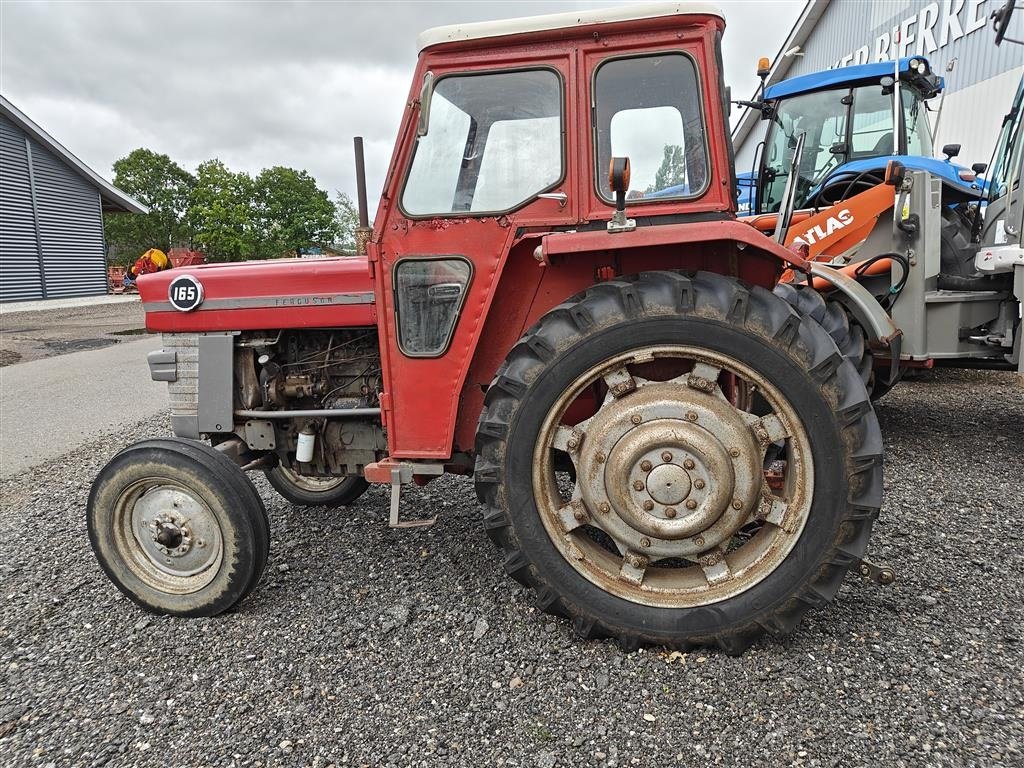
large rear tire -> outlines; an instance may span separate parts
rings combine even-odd
[[[487,392],[477,436],[476,484],[489,536],[504,550],[506,571],[535,591],[542,610],[571,618],[579,635],[616,637],[626,649],[645,644],[685,647],[710,644],[737,655],[764,631],[779,637],[793,630],[806,610],[831,601],[848,569],[862,556],[881,501],[881,435],[862,378],[818,322],[767,291],[715,274],[653,272],[596,286],[550,311],[512,349]],[[597,413],[581,421],[572,415],[590,393],[597,399]],[[568,458],[576,472],[560,472]]]
[[[228,610],[243,599],[257,584],[266,564],[269,551],[269,527],[262,499],[240,468],[213,447],[195,441],[171,438],[142,441],[121,451],[101,471],[91,489],[86,513],[91,546],[104,572],[125,595],[150,612],[180,616],[213,616]]]

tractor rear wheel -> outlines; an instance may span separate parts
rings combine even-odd
[[[102,469],[92,487],[87,506],[87,520],[91,546],[104,572],[125,595],[150,612],[183,616],[213,616],[232,608],[255,587],[266,565],[270,542],[266,512],[259,494],[241,469],[213,447],[194,441],[170,438],[144,441],[125,448]]]
[[[768,291],[715,274],[654,272],[598,285],[548,312],[513,348],[488,390],[477,436],[476,484],[490,537],[505,551],[505,569],[535,591],[542,610],[571,618],[579,635],[616,637],[626,649],[645,644],[685,647],[710,644],[737,655],[764,631],[780,636],[792,631],[807,608],[822,605],[834,596],[847,570],[862,556],[881,500],[881,435],[863,380],[821,325]]]
[[[369,485],[365,479],[359,476],[321,478],[301,475],[283,466],[278,466],[264,473],[273,488],[286,500],[296,505],[336,507],[350,505],[366,491]]]

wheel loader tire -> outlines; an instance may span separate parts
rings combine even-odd
[[[873,356],[866,343],[866,335],[860,325],[851,320],[843,305],[835,301],[827,301],[819,292],[804,285],[795,285],[791,283],[778,283],[773,292],[801,313],[808,315],[821,325],[830,335],[841,353],[857,370],[862,380],[869,389],[873,379]]]
[[[614,637],[627,650],[645,643],[680,648],[709,644],[737,656],[765,631],[777,637],[792,631],[808,608],[823,606],[834,597],[847,571],[863,555],[882,497],[882,439],[862,378],[818,322],[769,291],[712,273],[650,272],[597,285],[551,310],[513,347],[488,389],[478,428],[475,482],[488,535],[503,550],[505,571],[535,591],[539,609],[569,618],[581,637]],[[710,555],[695,554],[728,515],[748,515],[740,490],[758,486],[761,505],[781,503],[766,485],[764,449],[781,444],[803,460],[786,464],[795,486],[809,493],[786,507],[781,528],[765,521],[745,540],[735,534]],[[759,417],[727,402],[717,381],[759,380],[772,411]],[[595,504],[593,480],[603,472],[605,488],[639,488],[673,507],[620,505],[621,489]],[[577,425],[564,414],[575,393],[600,392],[601,376],[608,387],[593,417]],[[584,466],[570,496],[553,478],[561,450]],[[750,456],[750,435],[774,416],[782,428],[764,436]],[[690,355],[691,372],[665,380],[653,375],[660,367],[685,366]],[[691,532],[708,510],[721,516],[701,534]],[[699,487],[692,514],[679,501]],[[729,558],[748,549],[751,565]],[[686,547],[692,559],[670,557]],[[622,484],[640,471],[648,478]],[[721,495],[732,472],[732,492]],[[724,499],[722,512],[709,499]],[[766,543],[778,548],[762,557]],[[621,524],[627,518],[645,531]]]
[[[91,489],[86,513],[91,546],[104,572],[123,593],[149,612],[179,616],[215,616],[235,606],[256,586],[264,570],[270,547],[269,524],[261,497],[239,466],[209,445],[189,440],[171,438],[142,441],[119,452],[101,471]]]
[[[300,476],[284,467],[278,466],[264,473],[274,489],[286,500],[296,505],[336,507],[349,505],[361,496],[370,485],[363,477],[355,476],[324,479]]]

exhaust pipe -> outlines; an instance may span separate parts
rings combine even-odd
[[[357,255],[364,256],[368,255],[368,245],[372,231],[369,225],[363,141],[362,136],[356,136],[354,140],[356,182],[357,186],[357,199],[359,224],[356,231],[356,249]]]

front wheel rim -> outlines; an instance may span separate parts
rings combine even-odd
[[[217,576],[224,557],[224,538],[218,518],[206,501],[189,488],[162,478],[150,478],[135,482],[119,494],[114,506],[113,544],[120,557],[134,576],[151,588],[165,593],[183,595],[197,592],[208,586]]]
[[[544,528],[563,558],[592,585],[631,602],[657,607],[686,608],[721,602],[749,589],[776,571],[802,535],[811,507],[814,471],[809,439],[793,405],[761,374],[729,355],[701,348],[667,345],[646,347],[624,353],[591,368],[575,379],[551,407],[540,429],[534,455],[532,479],[534,495]],[[580,423],[566,423],[566,411],[586,390],[604,394],[597,412]],[[555,469],[566,466],[566,456],[574,468],[569,481]]]

